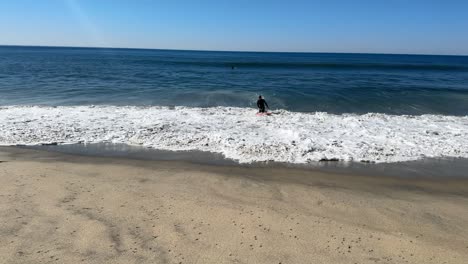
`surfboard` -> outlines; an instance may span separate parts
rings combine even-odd
[[[269,112],[266,112],[262,113],[256,113],[257,116],[269,116],[273,113]]]

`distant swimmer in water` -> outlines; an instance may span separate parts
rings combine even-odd
[[[260,94],[258,101],[257,102],[257,106],[259,109],[259,113],[264,113],[266,112],[266,108],[270,109],[269,108],[269,107],[267,103],[262,97]]]

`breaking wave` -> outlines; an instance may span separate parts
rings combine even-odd
[[[64,106],[54,107],[32,106],[8,106],[0,108],[0,145],[6,146],[23,145],[88,143],[120,143],[167,150],[196,150],[220,153],[226,157],[244,163],[268,161],[295,163],[329,160],[374,162],[395,162],[415,160],[427,157],[461,157],[468,158],[468,116],[421,115],[417,116],[376,114],[372,113],[361,115],[354,114],[302,113],[279,110],[270,116],[259,117],[255,115],[255,110],[248,108],[220,107],[208,108],[170,107],[104,106]]]

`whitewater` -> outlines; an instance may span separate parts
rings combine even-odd
[[[7,106],[0,108],[0,145],[6,146],[52,144],[95,143],[120,143],[158,149],[178,151],[196,150],[220,153],[227,158],[243,163],[271,161],[293,163],[308,163],[316,161],[401,162],[425,158],[454,157],[468,158],[468,116],[421,115],[417,116],[405,115],[392,115],[371,113],[362,115],[354,114],[303,113],[281,110],[275,111],[273,116],[258,117],[254,109],[229,107],[196,108],[184,107],[99,106]]]

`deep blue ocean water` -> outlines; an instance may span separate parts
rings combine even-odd
[[[258,94],[262,94],[273,109],[282,109],[301,112],[356,113],[360,114],[372,112],[391,114],[417,114],[468,115],[468,56],[381,55],[371,54],[280,53],[185,51],[87,48],[18,47],[0,46],[0,105],[50,105],[54,106],[87,105],[181,106],[204,107],[221,106],[254,107]]]
[[[292,163],[308,163],[333,160],[385,163],[419,160],[429,158],[468,158],[468,57],[456,56],[377,55],[363,54],[283,53],[184,51],[87,48],[0,47],[0,146],[85,143],[134,145],[157,149],[177,151],[193,150],[220,153],[225,157],[245,163],[274,161]],[[272,116],[262,117],[256,116],[256,100],[259,94],[265,97],[273,111]]]

